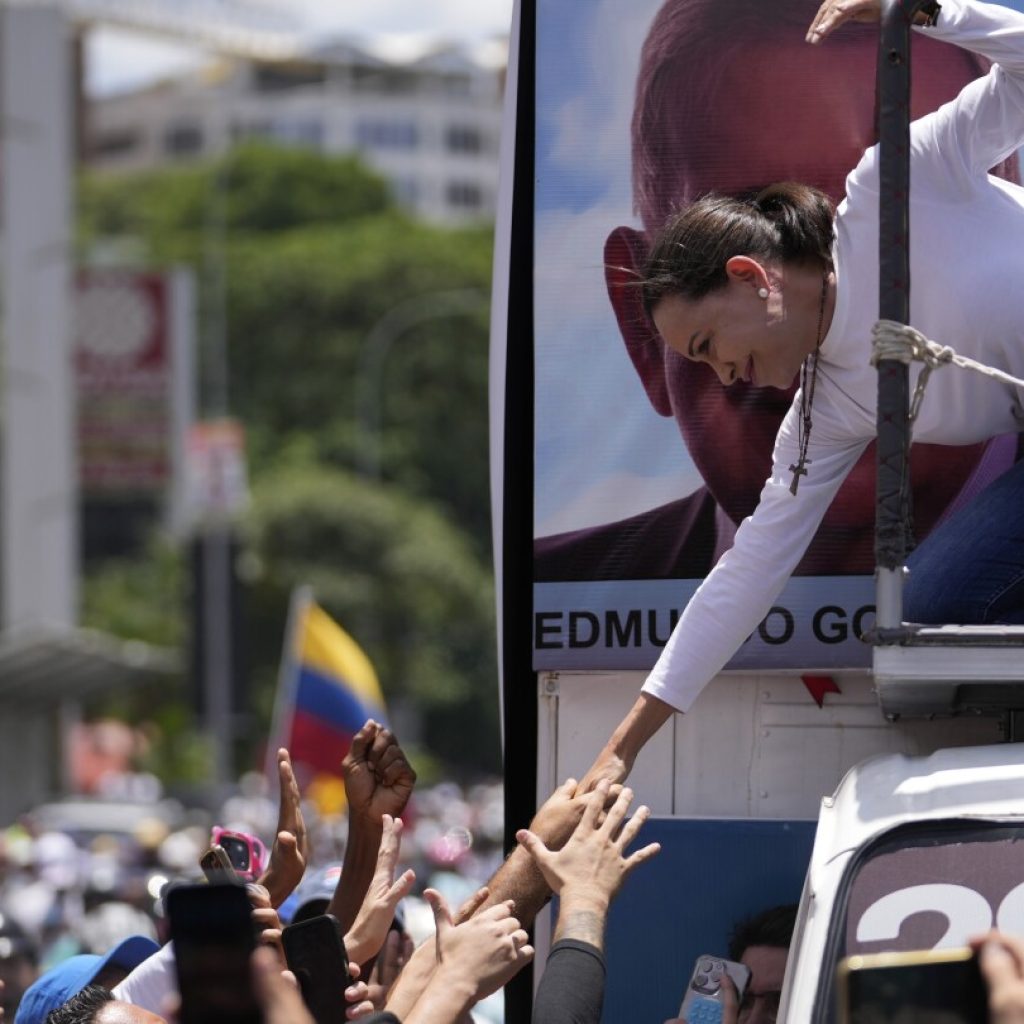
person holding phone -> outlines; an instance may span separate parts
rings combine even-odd
[[[869,362],[877,304],[878,149],[872,146],[846,180],[846,198],[835,211],[827,195],[809,186],[785,182],[762,190],[748,202],[714,195],[696,201],[668,222],[652,249],[637,290],[675,364],[709,366],[724,385],[744,381],[784,388],[798,378],[802,383],[776,437],[772,469],[756,508],[689,603],[633,707],[582,782],[588,788],[600,778],[624,779],[641,748],[674,711],[686,711],[761,620],[794,570],[843,481],[876,433],[877,374]],[[1024,15],[999,5],[963,0],[914,7],[917,30],[993,60],[989,74],[968,84],[956,99],[911,125],[911,322],[924,336],[1018,377],[1024,377],[1024,310],[1019,283],[1024,271],[1024,188],[991,177],[987,171],[1024,143]],[[1024,622],[1024,462],[1016,464],[945,520],[910,556],[911,579],[904,592],[905,616],[916,623]],[[1022,429],[1024,406],[1017,390],[979,374],[949,368],[935,373],[915,424],[915,439],[949,445],[973,444]],[[807,34],[816,45],[849,20],[879,20],[879,0],[825,0]]]
[[[1024,1024],[1024,941],[1017,937],[995,931],[972,940],[971,945],[978,954],[981,972],[988,988],[990,1024]]]
[[[728,942],[728,957],[732,962],[741,964],[750,971],[749,980],[741,996],[727,975],[723,980],[723,1001],[722,1024],[774,1024],[777,1018],[787,962],[798,910],[798,904],[784,904],[765,909],[740,920],[734,926]],[[668,1019],[664,1024],[685,1024],[681,1017]]]

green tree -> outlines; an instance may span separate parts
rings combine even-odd
[[[89,178],[82,183],[80,236],[84,248],[128,241],[136,257],[152,267],[187,262],[199,270],[201,322],[219,300],[210,290],[220,256],[226,281],[230,412],[245,423],[254,496],[246,527],[250,550],[247,595],[250,668],[260,729],[267,726],[289,593],[295,584],[310,583],[323,604],[369,650],[388,693],[415,703],[424,715],[426,739],[435,752],[462,763],[498,768],[497,693],[488,493],[487,404],[488,315],[492,238],[487,228],[453,229],[419,223],[395,209],[382,180],[354,159],[248,144],[219,162],[109,179]],[[125,636],[155,637],[158,628],[185,635],[184,602],[171,611],[150,570],[122,565],[98,567],[88,587],[90,622]],[[372,450],[379,453],[380,480],[359,478]]]
[[[414,703],[423,713],[426,744],[449,762],[499,770],[493,583],[464,537],[436,508],[422,499],[413,500],[395,488],[369,482],[347,473],[300,462],[265,472],[255,486],[246,532],[258,569],[250,583],[250,632],[254,662],[263,666],[256,684],[265,693],[273,688],[288,598],[293,587],[308,583],[323,607],[357,639],[373,661],[388,699]]]
[[[247,424],[255,472],[296,434],[311,437],[317,458],[350,468],[363,465],[367,444],[379,449],[382,479],[440,504],[474,539],[479,555],[486,557],[490,547],[487,378],[491,235],[481,230],[454,231],[416,223],[400,216],[383,216],[319,231],[289,232],[270,246],[252,237],[232,244],[228,274],[232,407]],[[423,310],[421,319],[409,329],[383,336],[373,330],[398,305]],[[380,436],[365,436],[359,414],[367,400],[375,410]],[[374,374],[371,346],[375,337],[387,354]],[[456,307],[443,299],[452,293],[479,298]]]
[[[482,556],[490,550],[487,431],[488,309],[493,239],[489,228],[450,229],[417,222],[393,209],[384,182],[354,159],[252,143],[234,150],[222,162],[113,178],[85,178],[81,191],[82,237],[86,250],[100,239],[132,237],[146,262],[158,265],[187,261],[201,270],[200,321],[217,300],[206,291],[214,275],[205,264],[218,238],[209,220],[218,181],[226,200],[225,260],[231,411],[246,423],[254,472],[297,435],[311,435],[318,457],[348,467],[363,465],[368,442],[379,447],[382,478],[444,506],[472,536]],[[366,347],[389,312],[402,305],[423,307],[420,320],[389,338],[388,353],[375,380],[361,371],[372,361]],[[359,423],[360,389],[369,385],[380,394],[375,400],[381,436],[367,439]],[[478,295],[454,313],[444,295]]]
[[[225,226],[230,233],[275,232],[306,226],[323,226],[379,214],[393,207],[386,182],[355,157],[325,155],[306,148],[275,146],[262,142],[248,142],[233,148],[219,160],[117,176],[84,175],[79,188],[79,235],[86,246],[100,239],[130,236],[143,240],[151,260],[199,258],[202,232],[223,199]]]

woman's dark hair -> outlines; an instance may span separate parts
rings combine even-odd
[[[673,294],[695,301],[727,284],[726,263],[732,256],[741,255],[793,264],[831,266],[834,208],[830,199],[822,192],[810,186],[789,181],[767,186],[748,201],[714,194],[705,196],[671,217],[655,239],[643,273],[642,286],[643,302],[649,316],[660,299]]]

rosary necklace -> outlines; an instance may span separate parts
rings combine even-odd
[[[816,337],[816,344],[813,354],[806,357],[801,366],[800,397],[800,415],[798,423],[798,442],[799,454],[797,462],[788,468],[793,474],[790,490],[792,494],[796,495],[800,477],[808,474],[807,466],[811,460],[807,459],[807,453],[812,424],[811,413],[816,383],[822,335],[823,320],[828,281],[828,271],[823,276]]]

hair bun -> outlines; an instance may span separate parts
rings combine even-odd
[[[761,190],[751,201],[754,207],[774,224],[778,232],[781,254],[784,259],[799,262],[814,260],[827,264],[831,262],[831,248],[834,236],[834,207],[828,197],[819,190],[805,184],[787,181],[773,184]]]

